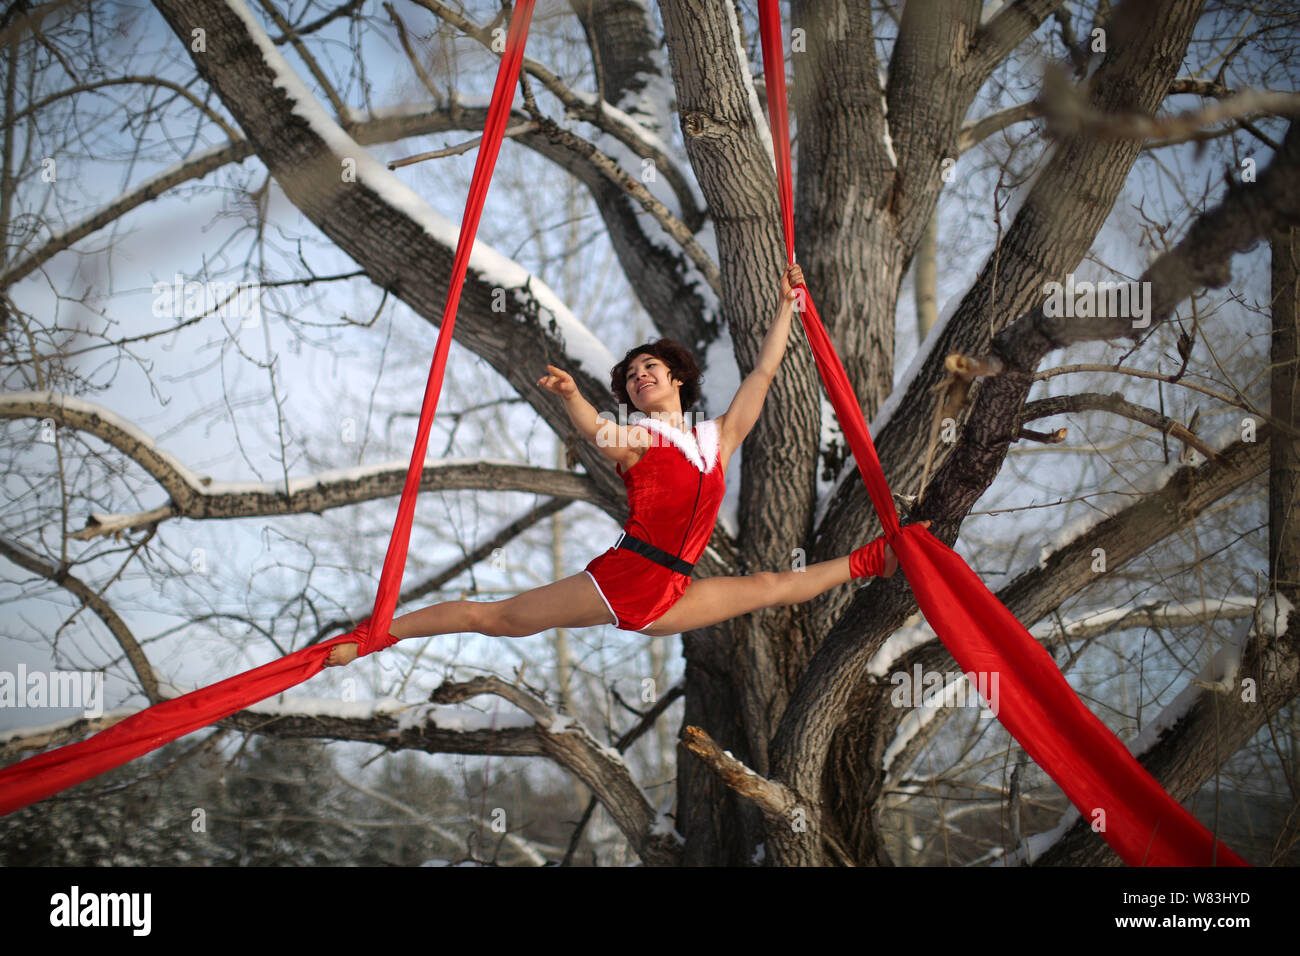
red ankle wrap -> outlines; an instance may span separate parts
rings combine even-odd
[[[868,578],[878,576],[883,572],[884,568],[886,541],[883,535],[878,537],[868,544],[855,550],[850,557],[850,567],[853,578]]]

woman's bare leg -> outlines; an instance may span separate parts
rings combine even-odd
[[[681,633],[719,623],[763,608],[799,604],[852,579],[849,556],[817,563],[797,571],[761,572],[743,576],[704,578],[691,583],[678,601],[660,618],[640,633],[655,636]],[[886,550],[886,577],[891,576],[898,566],[891,550]]]
[[[395,618],[389,632],[399,639],[454,633],[478,633],[493,636],[523,637],[556,627],[584,627],[611,623],[611,614],[589,576],[584,571],[556,582],[524,592],[506,600],[486,602],[465,600],[447,601]],[[333,649],[326,661],[327,665],[347,664],[356,656],[356,644],[342,644]]]

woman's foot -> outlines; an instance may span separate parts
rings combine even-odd
[[[324,666],[344,666],[355,660],[359,653],[359,645],[355,643],[338,644],[332,648],[324,663]]]
[[[353,643],[341,643],[332,648],[324,663],[324,666],[345,666],[360,656],[362,644],[368,645],[370,653],[392,646],[400,639],[390,633],[384,641],[375,642],[373,647],[369,647],[371,643],[369,629],[371,620],[367,618],[359,624],[348,634],[357,636],[360,641]]]

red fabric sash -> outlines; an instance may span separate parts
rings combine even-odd
[[[900,528],[893,501],[858,402],[809,294],[801,316],[820,374],[887,538],[926,618],[965,673],[998,679],[997,717],[1033,760],[1060,785],[1079,811],[1128,865],[1248,865],[1167,794],[1112,732],[1083,705],[1049,655],[955,552],[918,524]],[[787,257],[794,262],[793,200],[784,57],[778,0],[758,0],[763,59]]]
[[[0,770],[0,815],[7,814],[115,767],[309,679],[321,671],[333,645],[356,642],[360,656],[393,644],[388,632],[397,603],[427,446],[453,332],[455,316],[476,232],[517,86],[534,0],[517,0],[497,77],[458,240],[438,341],[422,406],[419,427],[371,617],[350,634],[306,648],[219,683],[148,708],[79,743],[43,753]]]

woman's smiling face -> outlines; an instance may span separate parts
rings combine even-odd
[[[679,392],[681,383],[671,377],[667,364],[655,356],[643,353],[634,357],[630,363],[626,378],[626,390],[634,405],[643,412],[652,406],[662,409],[666,403],[672,405],[672,400]],[[680,405],[679,397],[676,404]]]

